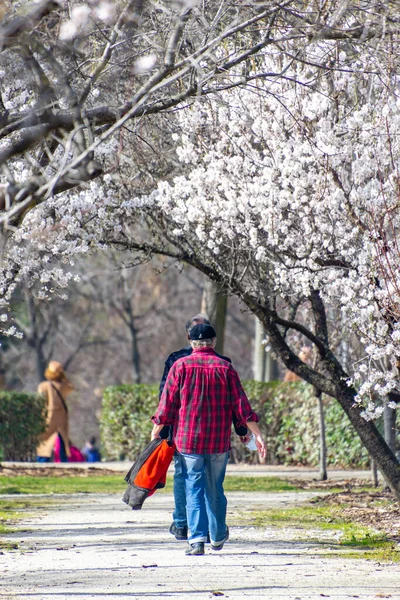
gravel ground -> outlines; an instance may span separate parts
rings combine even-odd
[[[188,557],[184,556],[185,542],[178,542],[168,533],[173,505],[172,495],[159,493],[148,499],[141,511],[131,511],[121,500],[121,495],[78,495],[50,497],[52,504],[43,509],[37,509],[16,532],[7,536],[8,541],[18,543],[18,549],[0,553],[0,599],[79,600],[165,598],[170,600],[203,599],[217,597],[251,599],[262,598],[293,600],[358,598],[364,600],[374,598],[388,598],[400,600],[400,569],[398,564],[381,564],[368,561],[330,557],[330,544],[338,534],[327,532],[325,543],[314,544],[308,539],[298,540],[298,532],[275,528],[259,528],[238,526],[240,513],[269,506],[287,506],[297,504],[312,496],[315,492],[284,493],[274,494],[232,492],[228,495],[228,520],[231,536],[221,552],[213,552],[208,548],[204,557]],[[41,498],[47,503],[49,496]]]

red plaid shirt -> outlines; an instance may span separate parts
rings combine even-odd
[[[259,417],[252,409],[240,382],[238,375],[230,363],[218,357],[211,347],[194,349],[192,354],[175,362],[168,375],[158,408],[152,419],[155,424],[174,425],[174,440],[178,451],[189,454],[207,454],[222,453],[230,450],[230,442],[232,419],[232,411],[236,416],[239,423],[245,425],[247,421],[258,421]]]

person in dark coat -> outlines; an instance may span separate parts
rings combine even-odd
[[[174,486],[173,486],[175,506],[173,513],[173,521],[170,527],[169,531],[178,540],[187,540],[188,534],[186,507],[186,500],[185,483],[182,468],[182,456],[176,451],[174,457]],[[211,324],[206,316],[201,314],[197,314],[187,321],[185,326],[187,337],[189,344],[183,348],[170,354],[166,360],[164,370],[159,389],[159,399],[160,399],[170,370],[174,363],[181,358],[191,355],[193,351],[190,341],[190,332],[193,327],[200,324]],[[238,425],[233,414],[233,422],[236,432],[240,437],[243,443],[246,443],[250,437],[247,427]],[[160,438],[167,439],[170,429],[168,426],[163,428],[160,434]],[[232,362],[230,358],[218,354],[216,355],[230,363]]]

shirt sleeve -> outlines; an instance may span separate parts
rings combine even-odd
[[[246,426],[240,425],[234,412],[232,414],[232,419],[235,431],[238,436],[246,436],[248,433],[248,429]]]
[[[252,410],[250,403],[242,386],[238,375],[233,366],[229,371],[229,380],[231,395],[233,403],[233,417],[236,418],[235,429],[238,427],[246,427],[246,422],[251,421],[257,422],[260,420],[258,414]]]
[[[176,415],[180,405],[180,369],[173,365],[169,372],[165,382],[156,413],[150,419],[157,425],[174,425]]]

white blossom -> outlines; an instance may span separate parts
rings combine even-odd
[[[133,66],[134,72],[138,74],[147,72],[151,70],[155,65],[157,61],[157,57],[155,53],[150,53],[152,54],[145,55],[141,57],[135,61]]]

